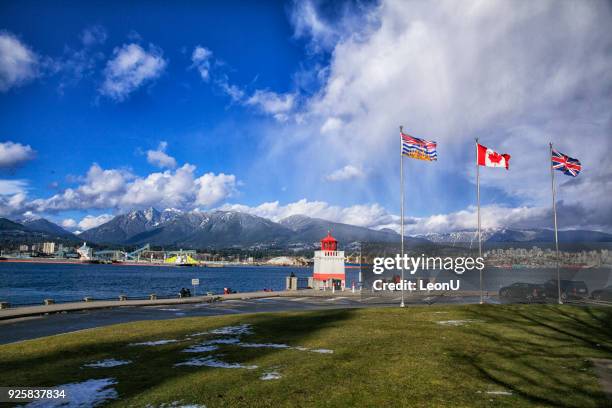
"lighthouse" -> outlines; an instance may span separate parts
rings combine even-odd
[[[314,264],[312,286],[315,289],[331,288],[333,286],[338,289],[344,289],[345,285],[345,264],[344,251],[338,251],[337,246],[338,242],[329,231],[327,236],[321,240],[321,250],[315,251],[314,258]]]

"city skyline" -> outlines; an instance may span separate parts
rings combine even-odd
[[[481,174],[483,227],[552,228],[548,144],[551,140],[560,151],[581,160],[584,171],[574,179],[557,176],[559,228],[612,231],[612,205],[609,200],[612,167],[606,159],[610,147],[612,64],[609,3],[603,1],[519,4],[512,2],[425,3],[384,1],[368,3],[270,2],[251,8],[238,3],[198,5],[183,3],[169,10],[158,4],[147,4],[147,21],[137,17],[144,3],[106,5],[98,2],[61,8],[32,2],[4,3],[0,15],[0,130],[0,216],[14,219],[36,213],[73,231],[88,229],[132,208],[233,209],[277,220],[297,213],[365,227],[399,229],[399,124],[413,136],[438,141],[438,163],[405,162],[407,234],[475,229],[475,136],[487,147],[511,154],[510,170],[482,169]]]

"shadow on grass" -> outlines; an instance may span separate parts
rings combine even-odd
[[[564,306],[518,306],[510,308],[501,308],[494,306],[473,307],[466,312],[470,318],[487,322],[461,328],[481,346],[479,352],[470,354],[460,350],[448,350],[459,363],[472,367],[484,379],[528,400],[533,403],[565,407],[612,406],[599,386],[598,381],[592,377],[590,358],[597,357],[612,358],[612,309],[577,308]]]
[[[52,386],[94,378],[114,377],[118,380],[117,389],[122,400],[150,393],[163,384],[191,376],[199,371],[205,375],[207,370],[224,370],[206,367],[174,367],[175,363],[195,357],[203,357],[217,353],[181,353],[190,345],[208,340],[204,335],[188,342],[174,343],[162,346],[128,346],[129,343],[161,339],[177,339],[198,330],[190,330],[188,325],[184,325],[177,329],[175,323],[166,330],[156,331],[154,335],[125,338],[121,334],[121,330],[130,329],[128,324],[117,326],[119,331],[115,341],[102,340],[92,343],[73,346],[60,347],[52,353],[38,353],[31,355],[27,352],[0,356],[0,386],[12,385],[27,386]],[[212,324],[209,330],[229,325],[248,323],[253,325],[253,335],[241,336],[244,342],[287,343],[293,346],[302,345],[322,330],[336,326],[351,318],[355,311],[350,309],[280,313],[262,313],[218,318],[209,317],[181,319],[174,321],[186,320],[220,322]],[[83,369],[81,364],[103,358],[128,359],[134,361],[130,365],[108,369]],[[283,349],[265,348],[241,349],[239,363],[251,366],[252,361],[273,353],[280,353]],[[209,396],[223,402],[223,389],[219,394]],[[19,384],[2,384],[18,378]],[[87,333],[76,333],[67,336],[79,336]],[[62,336],[51,338],[57,342]],[[225,336],[215,335],[214,338],[234,336]],[[228,384],[229,389],[236,384]]]

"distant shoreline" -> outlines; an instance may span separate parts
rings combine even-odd
[[[6,258],[0,259],[0,263],[23,263],[46,264],[58,264],[87,265],[104,265],[127,266],[176,267],[186,268],[193,267],[198,267],[217,268],[237,266],[244,267],[255,267],[259,266],[272,267],[282,267],[307,268],[311,266],[305,265],[280,265],[261,263],[249,264],[229,263],[225,264],[207,263],[196,264],[187,266],[185,265],[178,265],[170,263],[132,262],[96,262],[64,259],[42,258]],[[357,267],[348,267],[352,269]]]

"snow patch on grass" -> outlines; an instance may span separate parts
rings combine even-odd
[[[210,340],[202,344],[210,345],[211,344],[235,344],[240,343],[240,339],[238,338],[219,338],[221,339],[216,339]]]
[[[226,335],[233,335],[237,336],[244,335],[248,335],[252,334],[252,325],[248,324],[240,324],[242,325],[228,326],[216,329],[210,331],[211,334]]]
[[[486,394],[493,395],[503,395],[508,396],[513,395],[512,392],[508,391],[487,391]]]
[[[127,344],[130,346],[155,346],[173,343],[178,342],[178,340],[172,339],[163,339],[165,340],[150,341],[137,343],[133,343]]]
[[[56,400],[50,399],[34,401],[24,406],[27,408],[52,408],[56,407],[69,408],[85,408],[98,406],[118,397],[116,390],[112,386],[118,383],[112,378],[105,378],[103,379],[93,379],[77,383],[70,383],[56,386],[56,388],[65,390],[68,397],[66,400],[58,399]]]
[[[282,377],[281,374],[275,371],[269,371],[271,372],[267,372],[263,373],[260,377],[260,380],[266,381],[271,380],[276,380],[281,378]]]
[[[240,347],[249,348],[272,348],[283,349],[287,349],[291,348],[290,346],[286,344],[268,343],[240,343],[242,342],[236,344],[240,346]]]
[[[328,349],[311,349],[313,350],[309,350],[309,351],[317,353],[326,354],[331,354],[335,351]]]
[[[92,363],[86,364],[82,367],[99,368],[107,368],[125,365],[129,364],[132,362],[129,360],[123,360],[109,359],[105,359],[107,360],[102,360]]]
[[[195,345],[183,350],[183,352],[190,353],[201,353],[213,351],[217,350],[219,347],[215,345],[199,344],[200,345]]]
[[[211,331],[200,332],[191,334],[188,336],[201,336],[213,334],[220,335],[239,336],[244,335],[248,335],[252,334],[252,324],[239,324],[241,325],[227,326],[223,327],[211,330]]]
[[[238,369],[247,369],[251,370],[259,367],[255,365],[244,365],[240,363],[229,363],[218,359],[214,356],[209,356],[202,358],[195,358],[188,360],[184,362],[175,364],[175,366],[204,366],[217,368]]]
[[[435,322],[440,325],[451,326],[460,326],[471,323],[476,323],[481,322],[480,320],[466,319],[464,320],[455,320],[439,321]]]

